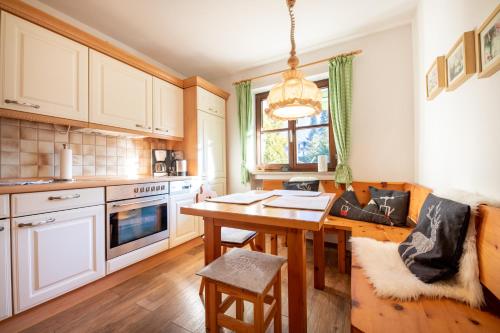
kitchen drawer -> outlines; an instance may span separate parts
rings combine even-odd
[[[225,100],[222,98],[202,88],[198,87],[197,90],[197,108],[200,110],[211,113],[220,117],[225,117]]]
[[[77,189],[56,191],[16,194],[12,195],[12,216],[15,217],[56,211],[82,207],[104,204],[104,188],[100,187],[101,188]]]
[[[3,195],[0,195],[0,218],[5,218],[10,216],[9,211],[9,195],[7,194]]]

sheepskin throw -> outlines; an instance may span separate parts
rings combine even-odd
[[[376,241],[372,239],[357,237],[351,238],[353,255],[355,255],[365,274],[374,287],[377,296],[402,300],[414,300],[422,296],[437,298],[445,297],[461,301],[473,307],[479,307],[485,302],[479,278],[479,270],[476,243],[475,219],[479,204],[488,204],[492,206],[500,206],[500,202],[490,200],[478,195],[454,190],[442,190],[437,192],[439,196],[470,205],[472,209],[462,253],[459,263],[459,271],[455,276],[449,279],[429,284],[418,279],[407,267],[402,260],[398,252],[398,243]]]

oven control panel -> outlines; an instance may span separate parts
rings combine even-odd
[[[146,183],[125,185],[111,186],[106,187],[106,201],[112,201],[128,199],[150,196],[152,195],[167,194],[169,193],[169,182],[156,182],[154,183]]]

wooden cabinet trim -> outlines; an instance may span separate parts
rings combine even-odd
[[[198,86],[226,100],[226,102],[230,95],[230,94],[206,80],[199,76],[194,76],[188,78],[184,80],[184,88],[189,88]]]

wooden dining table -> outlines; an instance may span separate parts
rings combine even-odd
[[[260,235],[269,234],[287,235],[288,263],[288,308],[289,332],[307,332],[307,292],[306,269],[306,232],[311,230],[314,234],[314,288],[323,290],[325,286],[324,259],[324,239],[323,224],[333,204],[335,194],[325,193],[320,195],[330,197],[326,209],[321,211],[317,210],[266,207],[265,203],[273,200],[277,197],[273,197],[247,205],[205,201],[188,206],[181,207],[180,213],[203,217],[205,240],[204,238],[205,260],[205,265],[210,263],[221,255],[221,227],[230,227],[257,231]],[[206,307],[207,315],[207,327],[217,327],[216,323],[208,323],[216,317],[209,312],[216,310]],[[260,243],[258,248],[265,250],[265,243]],[[220,295],[218,295],[216,303],[220,303]]]

